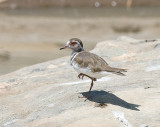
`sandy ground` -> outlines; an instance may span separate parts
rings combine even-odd
[[[73,37],[77,37],[81,39],[85,44],[85,50],[92,50],[96,43],[105,40],[112,39],[116,39],[118,36],[125,35],[139,39],[154,39],[159,38],[160,30],[160,16],[158,12],[160,10],[157,8],[138,8],[127,11],[121,8],[117,9],[106,9],[62,9],[28,10],[1,10],[0,13],[0,64],[0,75],[7,73],[26,66],[50,60],[64,56],[69,55],[69,51],[64,51],[60,52],[59,48],[64,45],[67,40]]]

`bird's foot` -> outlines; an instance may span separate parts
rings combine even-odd
[[[85,74],[81,73],[78,75],[78,78],[83,80],[84,75],[85,76],[89,78],[94,81],[96,81],[96,78],[93,78]]]
[[[89,100],[88,99],[90,96],[90,92],[86,95],[88,96],[77,96],[80,98],[87,98],[83,101]]]
[[[88,100],[89,96],[85,97],[86,96],[78,96],[78,98],[87,98],[83,101],[86,102],[84,101]]]
[[[80,73],[78,76],[78,78],[83,80],[84,74]]]

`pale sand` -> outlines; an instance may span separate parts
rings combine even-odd
[[[139,8],[128,11],[124,9],[119,9],[114,9],[63,9],[65,10],[57,9],[35,10],[4,10],[0,12],[0,55],[0,75],[13,71],[20,68],[53,59],[71,54],[69,50],[59,51],[59,48],[64,45],[67,40],[73,37],[77,37],[81,39],[84,43],[85,49],[89,50],[93,49],[96,43],[101,41],[118,38],[120,36],[124,35],[132,37],[139,39],[154,39],[159,38],[160,24],[160,16],[158,16],[158,8]]]

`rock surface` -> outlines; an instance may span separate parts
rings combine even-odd
[[[21,69],[17,71],[0,77],[0,126],[9,127],[65,127],[139,127],[145,126],[152,127],[159,127],[160,125],[160,81],[160,52],[159,48],[160,40],[150,41],[137,40],[127,37],[121,37],[116,40],[105,41],[98,44],[92,52],[97,54],[104,58],[108,62],[110,66],[116,67],[127,68],[128,70],[125,76],[110,75],[109,77],[105,77],[97,81],[92,89],[91,96],[85,103],[83,98],[78,98],[78,96],[86,95],[90,85],[89,79],[85,78],[83,81],[77,78],[77,74],[70,65],[69,61],[69,57],[65,57]]]

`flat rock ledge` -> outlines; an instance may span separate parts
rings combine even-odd
[[[78,98],[78,96],[85,96],[90,86],[90,80],[86,78],[83,80],[77,79],[77,74],[70,65],[69,60],[69,56],[24,68],[9,74],[0,77],[0,126],[5,127],[160,127],[160,40],[138,40],[127,37],[120,37],[116,40],[111,40],[98,43],[92,52],[97,54],[104,58],[111,66],[129,69],[125,76],[110,75],[98,80],[93,87],[90,98],[85,103],[83,98]]]

